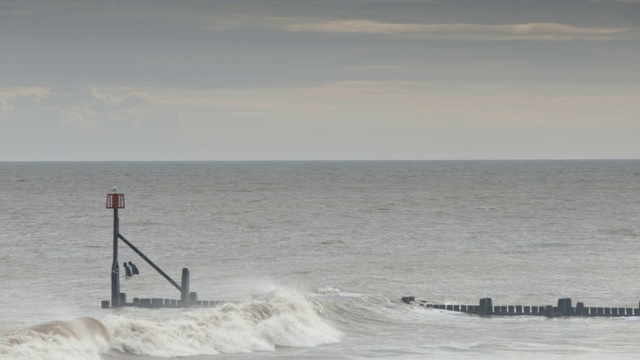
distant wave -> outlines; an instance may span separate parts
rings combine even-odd
[[[179,311],[173,317],[144,319],[133,317],[135,312],[125,315],[107,315],[102,322],[92,318],[81,318],[70,321],[55,321],[42,324],[0,337],[0,359],[49,359],[53,360],[100,359],[102,354],[112,351],[120,351],[140,355],[163,357],[175,357],[199,355],[213,355],[221,353],[243,353],[257,351],[273,351],[277,346],[308,347],[340,341],[340,332],[319,316],[316,305],[297,292],[281,289],[277,289],[253,301],[244,303],[228,303],[216,308]]]

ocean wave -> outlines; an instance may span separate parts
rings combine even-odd
[[[341,333],[319,315],[319,305],[306,299],[303,295],[289,290],[277,289],[249,302],[241,303],[228,303],[215,308],[177,310],[171,313],[132,309],[117,315],[109,314],[102,321],[92,318],[81,318],[70,321],[53,321],[0,337],[0,359],[37,359],[66,360],[81,359],[85,360],[100,359],[102,355],[112,350],[139,355],[162,357],[175,357],[201,355],[213,355],[221,353],[244,353],[258,351],[274,351],[277,346],[298,347],[311,347],[340,341]]]
[[[278,346],[305,347],[337,342],[340,338],[340,333],[318,315],[316,305],[301,295],[289,290],[277,289],[253,301],[239,304],[228,303],[216,308],[191,310],[172,318],[144,320],[121,316],[110,316],[104,321],[112,331],[112,345],[119,350],[135,354],[166,357],[226,353],[237,353],[259,351],[273,351]]]
[[[58,320],[40,324],[24,330],[14,332],[0,338],[0,359],[31,360],[43,359],[52,360],[84,360],[101,359],[101,354],[105,353],[111,347],[109,343],[110,335],[104,324],[94,318],[85,317],[67,321]]]

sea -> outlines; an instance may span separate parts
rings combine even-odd
[[[555,305],[560,297],[591,306],[639,307],[640,295],[640,160],[527,161],[320,161],[210,162],[0,162],[0,359],[56,360],[119,359],[136,360],[169,359],[209,360],[304,359],[640,359],[640,317],[598,317],[480,316],[407,304],[400,299],[408,295],[437,304],[477,304],[481,298],[491,297],[494,305]],[[132,307],[101,309],[101,301],[110,300],[114,210],[106,208],[106,197],[116,185],[125,198],[125,208],[118,210],[120,233],[177,283],[185,266],[191,272],[190,288],[201,299],[221,302],[216,308],[150,309]],[[180,298],[178,290],[121,240],[118,260],[135,262],[141,273],[128,278],[121,269],[120,287],[128,298]]]

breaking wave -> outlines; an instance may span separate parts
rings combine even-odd
[[[66,359],[100,359],[102,354],[112,351],[119,351],[139,355],[170,357],[263,351],[274,351],[277,346],[298,347],[311,347],[340,341],[341,333],[319,315],[320,306],[307,300],[304,296],[293,291],[278,289],[250,302],[240,303],[228,303],[215,308],[180,310],[165,318],[153,317],[146,319],[135,317],[133,311],[126,315],[107,315],[102,322],[93,318],[81,318],[70,321],[53,321],[0,337],[0,359]],[[155,310],[141,310],[149,313]]]
[[[53,321],[45,323],[23,330],[11,333],[0,338],[0,358],[5,359],[25,360],[48,359],[52,360],[95,359],[100,359],[100,354],[105,352],[110,348],[109,341],[110,337],[109,332],[103,323],[93,318],[84,317],[68,321]]]

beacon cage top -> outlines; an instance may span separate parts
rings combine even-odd
[[[106,208],[123,209],[125,208],[125,203],[124,194],[113,193],[111,194],[107,194]]]

